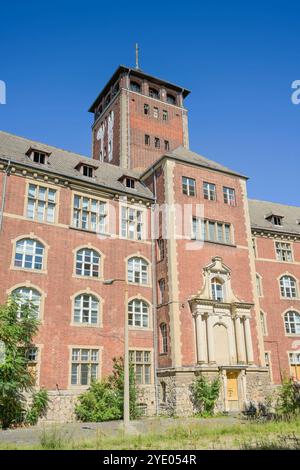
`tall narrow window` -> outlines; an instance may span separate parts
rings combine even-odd
[[[128,282],[146,285],[149,283],[148,276],[149,278],[149,265],[147,261],[142,258],[137,257],[133,257],[128,260]]]
[[[30,312],[33,317],[38,318],[40,317],[41,301],[41,294],[35,289],[29,287],[20,287],[16,289],[12,292],[12,295],[15,299],[19,306],[18,313],[18,318],[22,318],[28,306],[30,308]]]
[[[163,110],[162,115],[162,117],[163,121],[168,121],[168,112],[167,110]]]
[[[231,206],[235,206],[236,204],[235,190],[231,188],[225,187],[223,187],[223,191],[224,203],[229,205]]]
[[[223,301],[224,299],[223,284],[219,279],[215,278],[214,277],[211,281],[211,288],[212,298],[217,301]]]
[[[99,317],[99,301],[96,297],[92,295],[87,293],[88,294],[81,294],[76,297],[74,301],[74,323],[91,324],[97,324]]]
[[[204,199],[215,201],[216,199],[216,188],[215,184],[204,182],[203,185],[203,191]]]
[[[164,259],[165,253],[165,246],[164,239],[161,238],[157,240],[158,256],[158,261],[162,261]]]
[[[36,220],[40,222],[48,222],[53,223],[55,220],[56,198],[56,190],[50,188],[37,185],[33,184],[29,184],[28,190],[27,201],[27,217],[30,219]]]
[[[150,108],[148,104],[144,104],[144,113],[145,115],[149,115]]]
[[[146,146],[150,146],[150,136],[146,134],[145,135],[145,144]]]
[[[161,323],[160,326],[161,344],[161,352],[162,354],[166,354],[168,351],[168,339],[167,328],[167,324],[165,323]]]
[[[147,384],[145,385],[151,384],[151,351],[134,350],[129,351],[130,363],[133,365],[137,384]]]
[[[94,250],[88,248],[84,248],[77,251],[76,256],[76,275],[80,276],[84,276],[96,278],[100,276],[100,255]]]
[[[95,232],[100,233],[106,233],[106,215],[107,217],[106,208],[106,202],[101,201],[94,199],[77,195],[74,195],[73,223],[74,227]]]
[[[195,196],[196,190],[196,184],[195,179],[182,176],[182,190],[183,194],[190,196]]]
[[[157,119],[159,118],[159,109],[156,107],[154,107],[153,110],[153,117]]]
[[[39,270],[43,269],[44,247],[41,243],[33,239],[24,239],[17,241],[16,245],[14,265],[16,267]]]
[[[260,297],[262,297],[262,289],[261,278],[257,273],[256,275],[256,283],[257,295]]]
[[[71,381],[71,385],[80,385],[85,386],[90,385],[92,381],[98,379],[99,357],[99,349],[87,349],[73,348],[72,350]]]
[[[160,147],[160,139],[156,137],[155,138],[155,148],[159,149]]]
[[[289,276],[282,276],[280,280],[280,286],[281,296],[287,298],[296,298],[297,296],[297,292],[296,281],[293,277]]]
[[[164,146],[166,151],[169,151],[170,149],[169,141],[167,140],[164,141]]]
[[[289,353],[289,360],[291,375],[295,381],[300,381],[300,353],[292,352],[294,353]]]
[[[165,281],[164,279],[160,279],[158,283],[158,302],[159,304],[163,304],[165,301]]]
[[[149,308],[147,303],[143,301],[138,299],[134,299],[128,303],[128,323],[130,326],[148,328],[149,324]]]
[[[265,336],[267,333],[266,322],[266,318],[264,312],[261,311],[260,314],[260,319],[262,334]]]

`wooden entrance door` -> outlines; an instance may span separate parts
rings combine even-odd
[[[230,410],[234,411],[239,409],[239,402],[238,385],[238,381],[239,371],[228,371],[226,372],[227,380],[227,387],[226,396]]]

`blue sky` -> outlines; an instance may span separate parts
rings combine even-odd
[[[7,105],[0,105],[0,129],[87,155],[91,154],[91,130],[92,116],[86,111],[103,85],[119,64],[134,66],[134,45],[137,40],[140,46],[140,65],[144,71],[189,88],[192,92],[185,102],[189,112],[191,149],[249,176],[248,188],[250,197],[299,205],[300,141],[300,107],[291,103],[291,83],[300,78],[300,3],[283,1],[189,1],[176,3],[172,1],[130,2],[91,0],[87,2],[54,1],[48,2],[27,1],[2,2],[0,9],[0,80],[5,80],[7,87]]]

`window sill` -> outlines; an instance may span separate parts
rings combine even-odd
[[[103,325],[99,323],[95,324],[85,323],[78,323],[72,322],[71,321],[70,326],[75,327],[92,328],[102,328],[103,326]]]
[[[143,327],[128,325],[128,329],[131,331],[148,331],[150,332],[154,330],[150,327]]]
[[[236,248],[237,246],[236,244],[228,243],[224,243],[216,241],[205,240],[201,239],[191,239],[191,241],[206,243],[219,245],[220,246],[225,246],[233,248]]]
[[[74,274],[73,275],[72,277],[80,280],[91,280],[103,282],[104,280],[104,278],[102,277],[83,276]]]
[[[78,227],[75,227],[71,225],[69,225],[69,228],[72,230],[80,231],[86,233],[98,235],[107,237],[111,237],[111,235],[109,233],[99,232],[91,230]]]
[[[151,284],[146,284],[131,282],[127,281],[127,284],[130,285],[139,287],[150,288],[152,287]]]
[[[48,274],[48,271],[46,270],[40,270],[28,268],[17,267],[15,266],[11,266],[10,269],[16,271],[20,271],[29,273],[40,274]]]

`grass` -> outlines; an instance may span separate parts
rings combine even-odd
[[[59,426],[44,429],[39,437],[39,444],[32,446],[0,443],[0,449],[75,449],[128,450],[145,449],[150,450],[159,449],[163,450],[212,449],[240,449],[244,450],[277,449],[300,449],[300,419],[289,422],[278,422],[258,423],[245,421],[234,424],[206,422],[202,420],[199,424],[176,425],[162,432],[160,425],[149,433],[136,435],[126,435],[119,433],[113,437],[109,437],[98,431],[93,439],[85,440],[80,440],[69,434]]]

